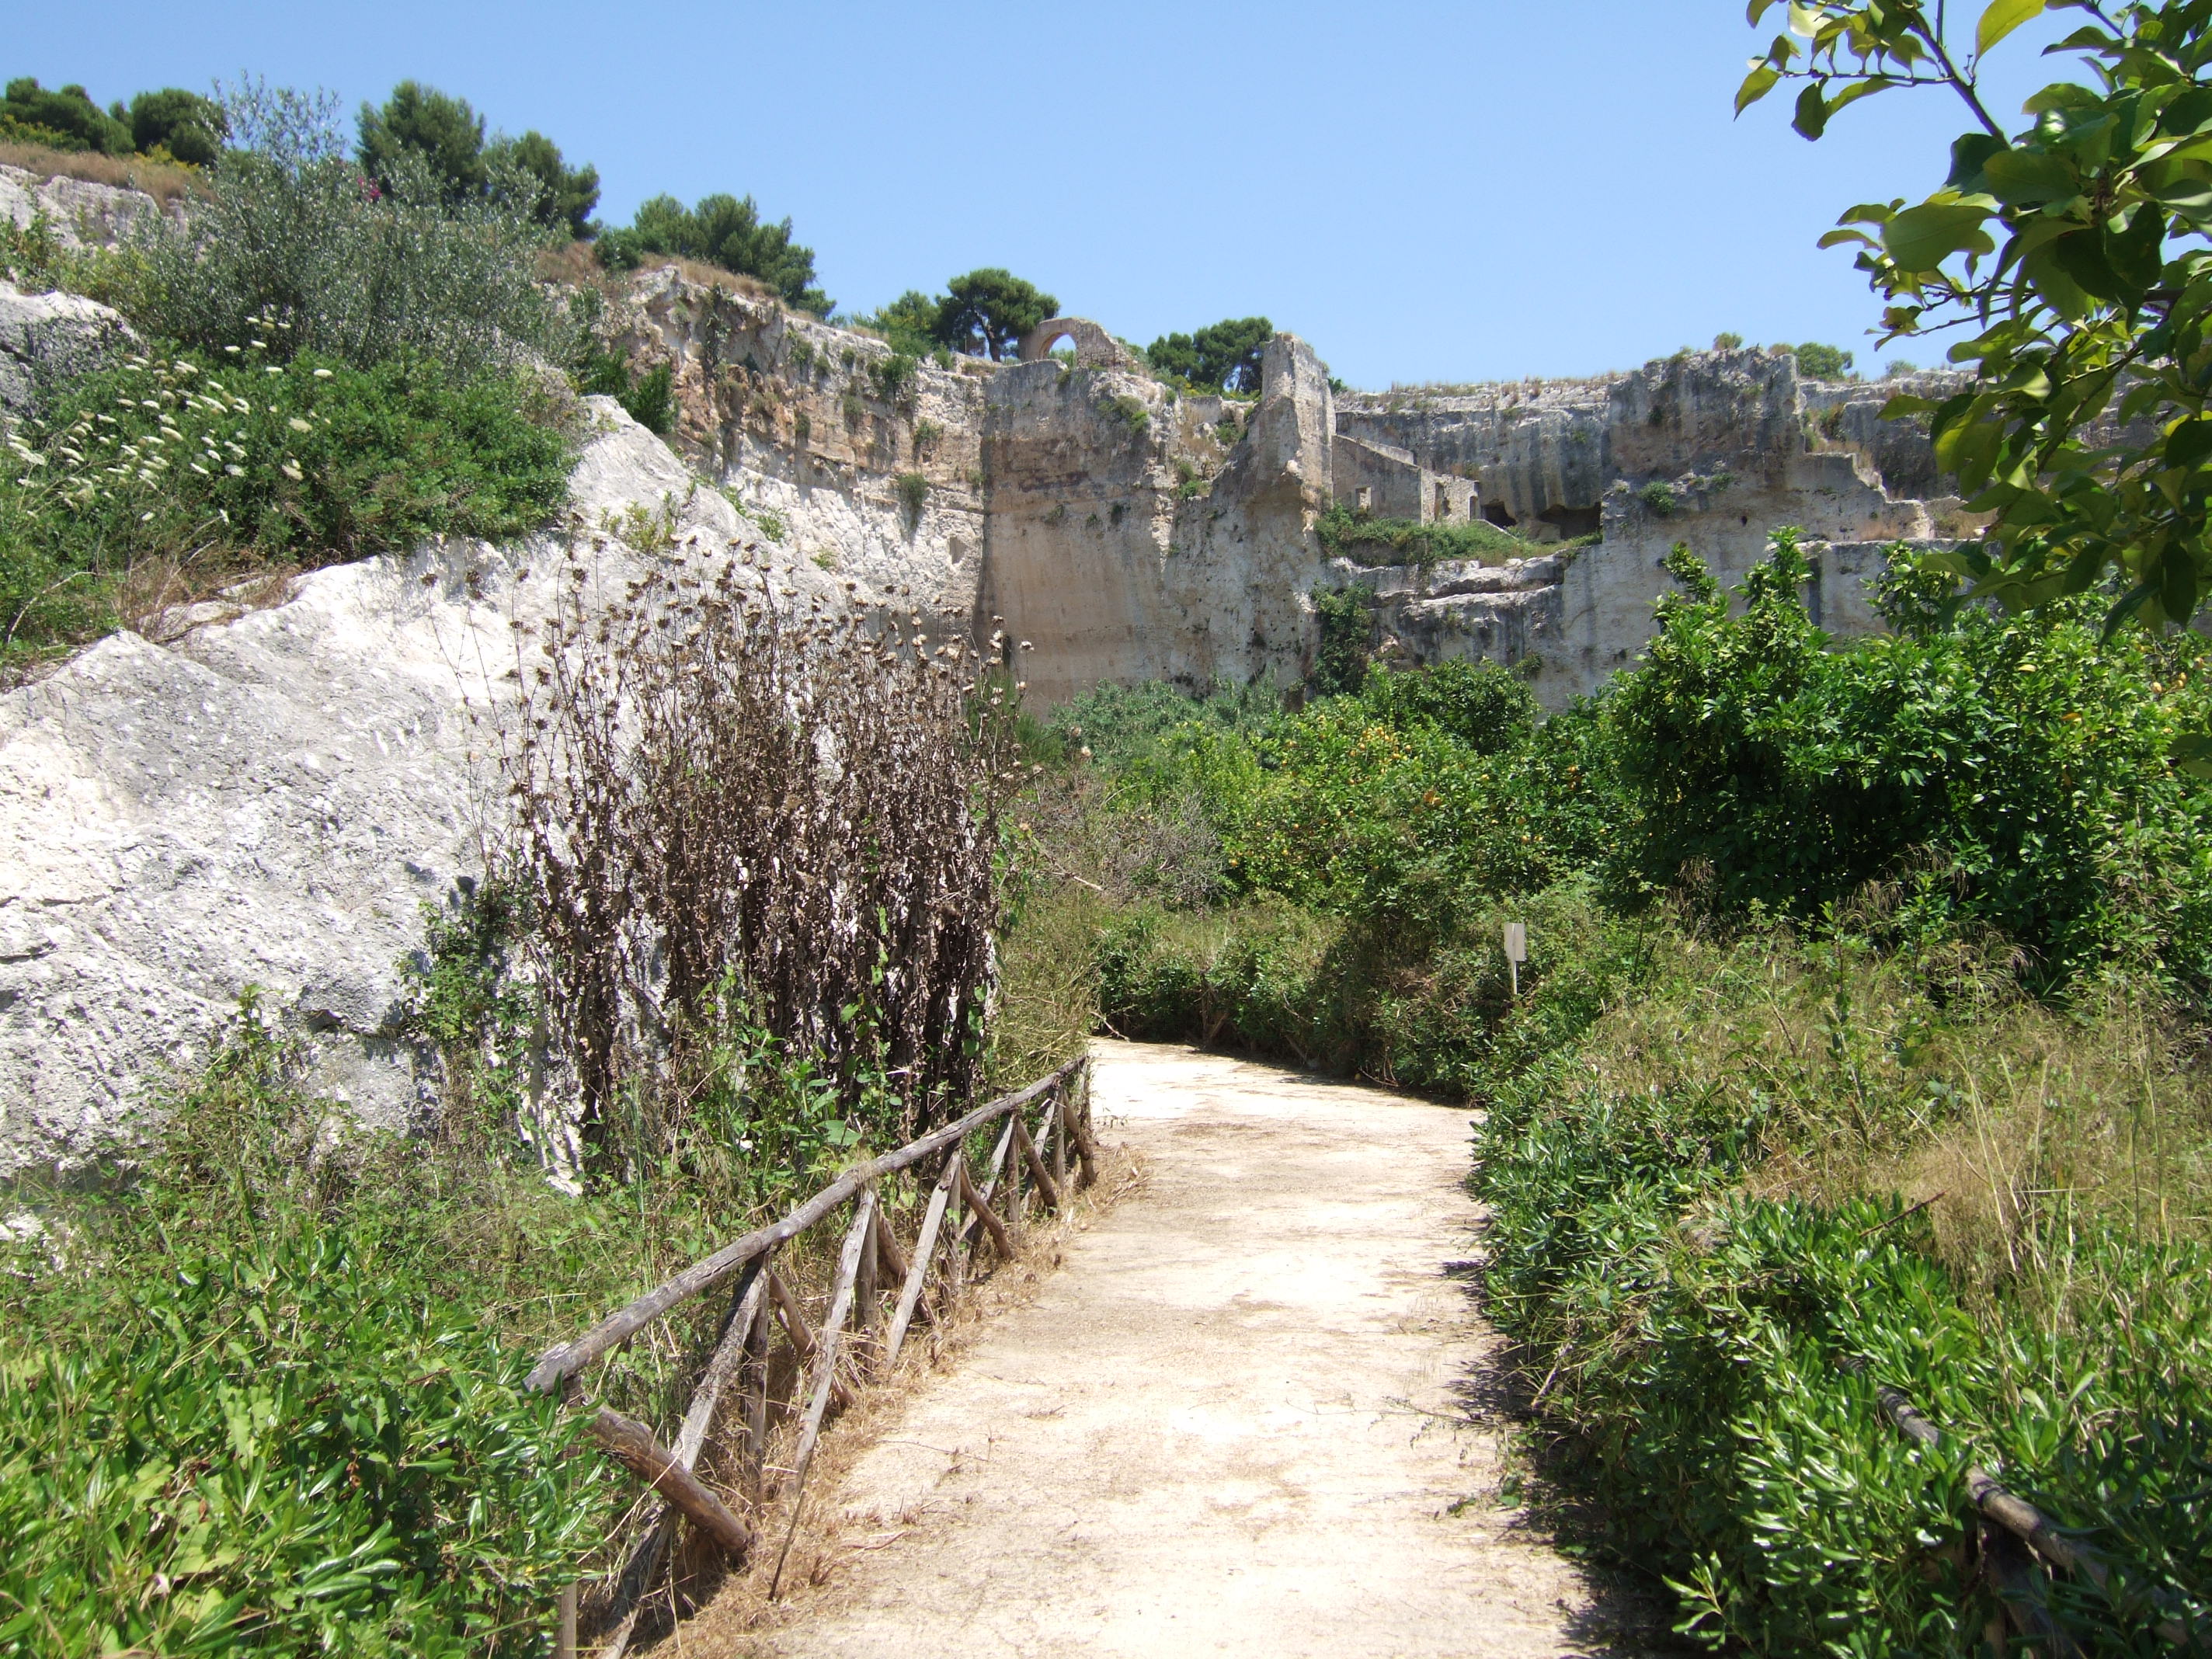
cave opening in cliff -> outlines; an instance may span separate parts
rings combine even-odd
[[[1486,521],[1499,528],[1510,529],[1518,522],[1501,501],[1492,500],[1483,504],[1482,515]]]

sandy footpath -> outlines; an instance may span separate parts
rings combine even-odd
[[[792,1623],[752,1635],[744,1650],[796,1656],[1003,1655],[1552,1656],[1612,1652],[1595,1587],[1496,1502],[1503,1431],[1470,1422],[1464,1401],[1493,1342],[1451,1265],[1473,1254],[1477,1212],[1462,1188],[1469,1131],[1464,1112],[1182,1048],[1101,1042],[1093,1098],[1101,1139],[1123,1144],[1145,1170],[1142,1187],[1066,1243],[1064,1268],[981,1333],[955,1367],[919,1386],[831,1496],[853,1548],[832,1583],[792,1608]]]

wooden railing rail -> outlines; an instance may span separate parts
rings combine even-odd
[[[1088,1065],[1087,1057],[1080,1057],[1020,1091],[994,1101],[896,1151],[847,1170],[819,1193],[776,1222],[743,1237],[648,1291],[569,1343],[548,1349],[526,1380],[526,1387],[537,1391],[549,1390],[640,1329],[693,1297],[714,1288],[749,1261],[805,1231],[866,1186],[962,1141],[973,1130],[1023,1106],[1066,1081]]]
[[[657,1285],[573,1340],[547,1350],[525,1381],[535,1391],[559,1389],[593,1362],[689,1300],[736,1279],[714,1347],[703,1364],[674,1445],[663,1445],[649,1425],[599,1407],[592,1431],[602,1449],[652,1488],[659,1498],[595,1621],[605,1632],[599,1659],[621,1659],[682,1515],[734,1560],[754,1548],[757,1532],[695,1474],[721,1401],[745,1377],[745,1449],[757,1500],[767,1443],[769,1342],[774,1326],[781,1324],[805,1383],[791,1407],[803,1410],[791,1467],[791,1512],[769,1592],[775,1595],[798,1527],[805,1481],[830,1402],[850,1406],[855,1395],[841,1372],[841,1355],[852,1347],[884,1369],[895,1361],[915,1322],[936,1318],[923,1294],[943,1243],[950,1243],[949,1273],[955,1285],[986,1237],[1002,1260],[1015,1255],[1025,1200],[1024,1172],[1031,1194],[1054,1210],[1097,1178],[1098,1155],[1090,1121],[1087,1055],[894,1151],[852,1167],[777,1221],[747,1234]],[[821,1326],[811,1326],[775,1260],[777,1251],[850,1200],[854,1204]],[[902,1249],[879,1200],[879,1182],[941,1153],[909,1255]],[[981,1186],[969,1168],[967,1137],[1005,1118]],[[565,1659],[574,1654],[574,1587],[562,1595],[558,1650]],[[1033,1134],[1024,1113],[1042,1102]],[[896,1288],[886,1330],[884,1295]],[[1067,1179],[1071,1144],[1079,1173]]]
[[[2112,1595],[2111,1568],[2089,1546],[2068,1536],[2036,1507],[2012,1493],[1982,1468],[1969,1466],[1963,1474],[1968,1497],[1984,1520],[2000,1530],[2009,1550],[1989,1552],[1992,1575],[2009,1623],[2040,1651],[2059,1659],[2075,1659],[2081,1650],[2052,1623],[2033,1575],[2033,1562],[2088,1580],[2101,1594]],[[1882,1411],[1900,1433],[1917,1444],[1933,1449],[1942,1443],[1942,1432],[1899,1389],[1878,1383],[1875,1394]],[[2164,1641],[2179,1647],[2190,1647],[2193,1638],[2179,1606],[2169,1594],[2153,1584],[2135,1592],[2150,1601],[2150,1626]],[[1863,1372],[1866,1362],[1849,1358],[1842,1363],[1846,1370]]]

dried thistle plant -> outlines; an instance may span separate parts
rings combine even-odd
[[[966,1104],[982,1076],[984,1017],[994,988],[1000,803],[1012,780],[1011,723],[971,652],[849,614],[829,614],[750,562],[674,551],[617,591],[573,548],[554,618],[521,642],[522,711],[503,766],[515,810],[506,861],[530,901],[532,963],[556,1042],[575,1071],[586,1145],[607,1155],[612,1122],[665,1146],[682,1133],[689,1095],[704,1086],[718,1035],[741,1025],[763,1031],[833,1079],[849,1110],[902,1137]]]

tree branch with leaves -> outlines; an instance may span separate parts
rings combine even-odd
[[[2110,6],[2087,0],[1990,0],[1970,37],[1954,38],[1943,0],[1789,0],[1786,31],[1754,60],[1735,100],[1739,113],[1786,82],[1800,82],[1793,126],[1812,141],[1848,106],[1898,88],[1948,88],[1973,124],[1954,143],[1946,185],[1921,203],[1865,204],[1850,209],[1821,244],[1856,246],[1858,264],[1886,301],[1883,339],[1950,333],[1949,361],[1975,371],[1974,385],[1948,399],[1893,398],[1884,415],[1928,417],[1940,465],[1958,476],[1970,510],[1992,515],[1981,539],[1934,562],[2011,607],[2112,584],[2112,623],[2186,623],[2212,587],[2212,0],[2177,0]],[[2080,12],[2083,23],[2045,51],[2075,59],[2084,76],[2048,84],[2025,102],[2026,125],[2009,135],[1989,107],[1981,73],[1990,52],[2041,15]],[[1758,27],[1777,0],[1751,0],[1748,21]]]

